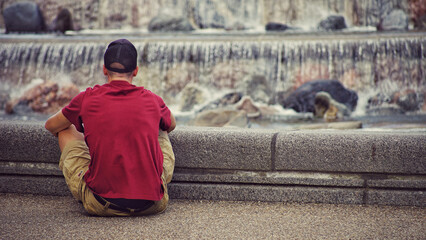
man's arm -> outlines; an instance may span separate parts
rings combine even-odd
[[[45,128],[51,132],[54,136],[58,136],[58,133],[63,130],[68,128],[71,124],[71,123],[63,114],[61,110],[55,114],[48,119],[45,124]]]
[[[168,130],[166,131],[169,133],[175,129],[176,125],[176,121],[174,116],[170,111],[171,124]]]

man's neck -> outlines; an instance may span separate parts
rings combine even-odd
[[[127,78],[119,77],[116,77],[112,78],[108,78],[108,83],[111,83],[113,81],[125,81],[131,84],[132,84],[132,79],[134,78]]]

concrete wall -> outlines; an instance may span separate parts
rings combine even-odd
[[[255,201],[274,201],[312,203],[375,204],[426,206],[425,190],[426,186],[426,132],[379,132],[360,130],[312,130],[288,131],[212,128],[178,127],[170,136],[176,156],[176,167],[174,176],[169,188],[170,198]],[[64,195],[69,194],[63,178],[57,166],[60,154],[56,139],[45,130],[42,122],[5,122],[0,122],[0,192],[15,192],[41,194]]]

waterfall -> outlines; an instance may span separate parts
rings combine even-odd
[[[393,36],[376,34],[372,35],[368,34],[356,37],[344,35],[338,37],[325,35],[311,36],[256,35],[241,37],[226,36],[178,37],[171,40],[159,37],[139,38],[131,39],[138,51],[140,72],[134,82],[158,93],[172,104],[177,103],[181,91],[190,83],[197,84],[212,93],[237,90],[243,91],[244,82],[255,76],[264,76],[268,88],[273,89],[272,94],[266,102],[274,104],[279,93],[291,91],[306,82],[317,79],[337,79],[347,88],[357,91],[361,95],[365,93],[388,95],[402,89],[412,89],[419,94],[425,94],[426,76],[425,44],[426,38],[420,34]],[[102,73],[103,55],[108,41],[100,38],[92,39],[77,38],[73,39],[55,37],[36,41],[24,38],[17,42],[4,40],[0,46],[0,91],[13,92],[24,87],[34,79],[41,79],[60,82],[64,77],[81,88],[104,83],[105,79]]]

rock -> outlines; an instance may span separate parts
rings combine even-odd
[[[78,88],[74,85],[70,85],[59,88],[59,84],[52,82],[45,82],[35,86],[24,93],[20,98],[9,101],[6,105],[6,113],[10,114],[14,113],[23,114],[28,113],[32,111],[42,113],[46,113],[50,114],[59,111],[63,107],[75,96],[80,92]]]
[[[195,84],[189,84],[182,90],[181,95],[181,102],[180,107],[181,105],[181,111],[189,111],[193,109],[195,105],[202,104],[205,100],[204,92],[201,87]]]
[[[329,31],[341,30],[347,28],[346,21],[345,23],[345,19],[343,16],[333,15],[334,16],[330,16],[320,22],[317,29]]]
[[[245,95],[236,105],[236,109],[239,110],[245,111],[248,118],[255,118],[261,116],[261,112],[259,107],[255,105],[250,97],[246,96]]]
[[[400,9],[396,9],[391,11],[388,15],[384,16],[383,18],[377,27],[378,31],[397,30],[408,30],[408,18],[404,11]]]
[[[73,25],[72,16],[69,10],[64,8],[58,14],[52,23],[51,28],[52,31],[64,33],[69,30],[73,30]]]
[[[351,112],[348,109],[345,105],[340,103],[333,99],[329,93],[321,91],[322,92],[318,92],[315,96],[315,104],[314,115],[317,117],[323,118],[327,121],[335,121],[335,120],[343,118],[343,116],[349,116]]]
[[[392,103],[396,103],[403,111],[415,111],[420,109],[421,99],[414,90],[408,89],[408,90],[397,92],[392,95]]]
[[[188,19],[187,19],[182,16],[177,16],[174,14],[169,10],[167,11],[163,11],[158,15],[156,16],[149,22],[148,29],[151,32],[158,32],[179,31],[190,31],[194,30],[194,28],[191,24]]]
[[[322,91],[329,93],[332,98],[338,102],[344,104],[352,112],[356,107],[358,99],[358,95],[354,91],[346,89],[339,81],[335,80],[315,80],[304,84],[297,89],[292,93],[284,100],[280,104],[285,108],[291,108],[298,112],[315,112],[315,97],[317,93]],[[279,100],[283,98],[278,97]]]
[[[290,27],[288,25],[279,23],[271,22],[267,23],[267,24],[265,28],[266,31],[284,31],[290,29]]]
[[[390,95],[380,94],[380,93],[372,97],[368,100],[368,104],[367,109],[370,114],[383,115],[389,115],[392,113],[398,114],[402,114],[406,112],[415,111],[419,110],[423,103],[423,99],[422,94],[418,94],[415,90],[411,89],[405,89],[407,90],[399,91],[395,92]]]
[[[232,92],[227,94],[226,94],[220,98],[213,101],[209,103],[201,109],[200,108],[199,112],[203,112],[203,111],[221,108],[224,108],[229,107],[239,102],[242,98],[243,94],[239,92]]]
[[[6,29],[6,33],[14,32],[29,33],[27,32],[33,33],[37,33],[45,31],[46,27],[44,19],[40,9],[37,4],[30,2],[19,2],[10,5],[4,9],[3,14]]]
[[[220,127],[230,126],[241,127],[247,127],[248,121],[245,111],[241,111],[228,109],[215,109],[213,110],[209,110],[202,112],[196,116],[193,122],[193,126],[199,126]]]

